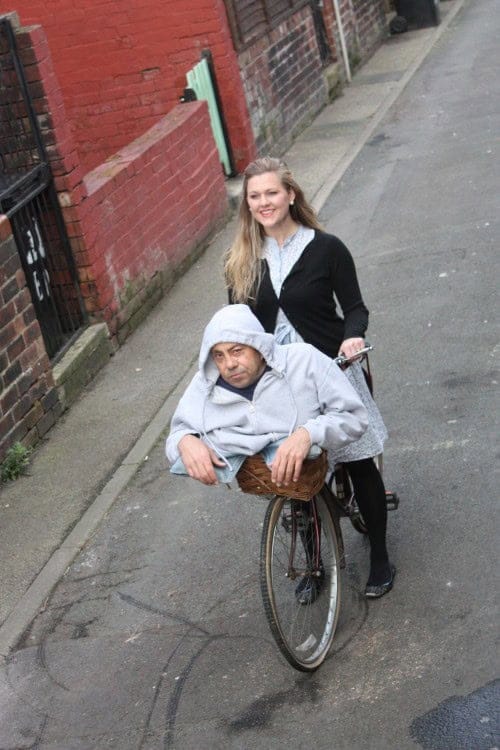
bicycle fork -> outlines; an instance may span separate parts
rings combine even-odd
[[[320,577],[322,573],[321,550],[321,523],[314,500],[308,503],[297,501],[291,501],[289,518],[283,520],[284,525],[291,534],[291,539],[288,566],[288,577],[292,580],[304,576]],[[299,537],[306,556],[306,570],[296,568],[297,537]]]

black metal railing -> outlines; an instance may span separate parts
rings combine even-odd
[[[20,258],[49,357],[54,359],[60,356],[84,324],[86,316],[79,288],[76,268],[53,182],[53,178],[23,68],[17,52],[15,35],[8,17],[0,18],[0,210],[9,217]]]

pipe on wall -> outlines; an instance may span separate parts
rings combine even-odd
[[[347,79],[348,82],[351,82],[352,78],[348,54],[346,44],[344,32],[340,10],[338,0],[333,0],[333,4],[340,40],[342,55],[344,61],[344,65]]]

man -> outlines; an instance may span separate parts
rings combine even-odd
[[[206,327],[201,345],[198,371],[182,397],[173,417],[166,445],[166,453],[174,472],[184,473],[208,485],[218,484],[219,479],[227,481],[234,476],[245,457],[273,448],[271,468],[272,480],[281,486],[298,481],[303,462],[313,445],[328,449],[330,464],[335,463],[335,449],[360,438],[368,424],[366,411],[357,393],[335,363],[310,345],[299,343],[282,346],[276,344],[272,335],[265,332],[261,324],[246,305],[230,305],[218,311]]]

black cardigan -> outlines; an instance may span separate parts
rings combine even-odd
[[[308,244],[284,281],[278,299],[272,286],[268,264],[263,259],[260,285],[254,299],[248,303],[267,332],[274,333],[277,314],[280,307],[304,341],[311,344],[330,357],[335,357],[343,340],[352,337],[364,337],[368,322],[368,311],[363,302],[352,256],[346,247],[337,237],[316,230],[314,239]],[[340,305],[343,318],[338,315],[334,294]],[[229,302],[234,302],[229,289]]]

